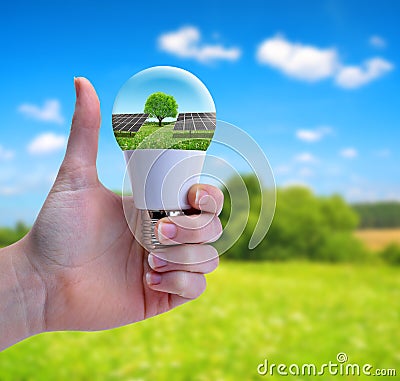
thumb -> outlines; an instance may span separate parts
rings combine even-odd
[[[87,78],[79,77],[74,80],[76,92],[76,99],[75,110],[72,122],[66,153],[63,164],[70,171],[74,171],[82,168],[95,167],[96,163],[100,122],[100,104],[95,90]]]

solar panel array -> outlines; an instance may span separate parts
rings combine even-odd
[[[114,131],[120,131],[137,132],[144,123],[148,117],[148,114],[140,113],[134,114],[112,114],[112,125]]]
[[[184,131],[211,130],[215,130],[216,126],[216,112],[197,113],[193,112],[194,113],[180,113],[175,124],[174,129],[176,131]]]

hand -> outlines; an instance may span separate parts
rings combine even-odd
[[[156,234],[161,243],[169,244],[173,242],[169,237],[182,245],[169,247],[160,253],[149,254],[138,244],[127,224],[124,214],[121,197],[106,189],[98,180],[96,163],[100,117],[99,101],[94,89],[86,78],[77,78],[75,82],[77,98],[66,154],[55,182],[30,233],[19,243],[19,250],[35,275],[42,288],[43,304],[39,319],[33,332],[61,330],[99,330],[112,328],[145,319],[167,311],[198,296],[204,291],[206,284],[204,274],[215,269],[218,264],[218,255],[213,247],[202,243],[215,241],[221,234],[222,228],[217,216],[222,207],[223,199],[222,192],[216,188],[208,185],[198,185],[191,188],[188,195],[189,204],[202,211],[201,215],[176,217],[160,220],[156,227]],[[135,220],[137,224],[139,213],[135,210]]]

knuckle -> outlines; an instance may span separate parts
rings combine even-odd
[[[218,217],[214,219],[216,226],[216,231],[219,236],[222,234],[223,229],[221,221]]]
[[[209,273],[213,271],[218,267],[219,263],[219,258],[217,255],[217,257],[212,259],[207,262],[207,266],[206,273]]]
[[[195,243],[203,241],[202,240],[202,238],[204,234],[203,229],[201,225],[197,225],[192,228],[193,229],[188,229],[187,231],[190,236],[190,241]]]
[[[218,240],[222,234],[222,230],[223,231],[221,222],[219,218],[215,218],[213,221],[213,222],[210,234],[211,236],[208,242],[214,242]]]
[[[220,208],[222,208],[224,199],[224,195],[222,191],[220,190],[222,189],[216,188],[217,190],[217,201],[219,205]]]
[[[200,277],[199,285],[197,289],[196,297],[200,296],[206,289],[207,283],[206,285],[206,280],[205,276],[201,274]]]
[[[207,250],[208,251],[206,257],[208,261],[210,261],[216,259],[218,260],[219,258],[218,252],[216,248],[214,246],[210,245],[203,245]]]
[[[178,295],[183,296],[185,295],[188,287],[188,279],[187,273],[183,272],[181,272],[176,274],[174,282],[174,287]]]

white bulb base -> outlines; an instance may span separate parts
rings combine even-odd
[[[192,206],[188,202],[187,195],[190,187],[199,182],[205,158],[205,151],[193,150],[149,149],[140,149],[131,151],[123,151],[127,165],[127,170],[131,183],[135,207],[141,210],[142,230],[141,244],[149,251],[160,249],[164,246],[157,240],[155,233],[155,227],[159,219],[166,217],[188,214],[193,214]]]
[[[199,182],[206,154],[206,151],[192,150],[152,149],[139,149],[130,151],[124,151],[125,159],[127,163],[127,170],[131,182],[134,202],[136,208],[144,210],[156,210],[173,211],[191,209],[187,196],[190,187]]]

